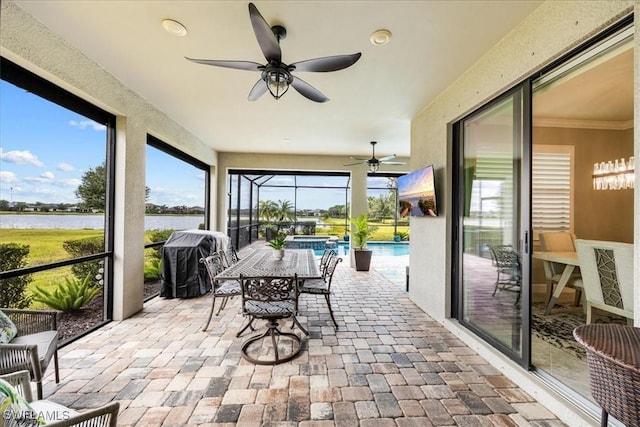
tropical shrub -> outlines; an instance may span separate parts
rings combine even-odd
[[[175,231],[172,229],[167,229],[165,230],[154,230],[149,232],[149,237],[150,241],[154,243],[159,242],[165,242],[171,235]],[[163,246],[160,246],[153,249],[155,250],[157,258],[161,258],[162,254]]]
[[[68,253],[74,257],[79,257],[104,252],[104,238],[101,236],[72,240],[63,241],[63,247]],[[80,281],[89,276],[93,279],[98,280],[102,277],[101,270],[103,267],[103,261],[89,261],[72,265],[71,270],[75,277]]]
[[[161,278],[162,270],[162,260],[154,256],[149,256],[145,259],[144,274],[144,278],[145,282],[158,280]]]
[[[26,293],[26,289],[28,285],[32,280],[31,275],[21,275],[21,276],[0,280],[0,307],[21,308],[28,308],[31,303],[31,299]],[[0,245],[0,271],[7,271],[21,268],[26,266],[30,249],[29,245],[25,245],[14,243],[4,243]]]
[[[64,283],[57,283],[52,291],[36,285],[33,290],[33,300],[44,304],[51,308],[67,312],[71,312],[79,310],[93,300],[101,291],[101,287],[92,286],[92,275],[87,275],[82,281],[75,278],[70,278],[66,277]]]

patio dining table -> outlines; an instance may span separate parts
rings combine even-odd
[[[240,275],[247,276],[267,276],[271,277],[290,276],[297,274],[298,279],[303,280],[307,279],[320,278],[321,274],[315,254],[312,249],[285,249],[283,259],[276,259],[273,255],[273,249],[267,248],[256,250],[250,254],[245,256],[235,264],[216,276],[216,280],[228,280],[239,279]]]

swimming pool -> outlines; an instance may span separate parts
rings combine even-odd
[[[409,243],[403,242],[367,242],[367,248],[372,250],[373,252],[372,256],[396,256],[409,255]],[[338,255],[343,256],[345,255],[348,249],[348,242],[338,242]],[[319,256],[323,254],[323,249],[314,249],[314,252]]]

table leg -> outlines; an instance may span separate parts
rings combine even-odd
[[[545,310],[545,314],[549,314],[551,310],[560,296],[565,287],[569,280],[576,266],[567,264],[564,269],[555,291],[553,293]]]

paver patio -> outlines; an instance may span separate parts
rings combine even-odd
[[[61,383],[55,384],[51,369],[46,378],[45,393],[49,399],[74,408],[91,408],[116,399],[121,403],[119,426],[237,425],[242,426],[451,426],[559,426],[564,425],[551,413],[417,307],[402,290],[377,271],[361,272],[341,264],[334,277],[332,302],[340,330],[334,331],[323,297],[308,295],[301,296],[300,321],[310,330],[305,349],[295,361],[275,366],[256,366],[239,357],[243,338],[234,337],[245,320],[240,313],[240,297],[234,298],[218,317],[214,317],[207,333],[201,330],[211,303],[210,296],[187,299],[154,299],[146,304],[142,312],[122,322],[113,322],[60,350]]]

